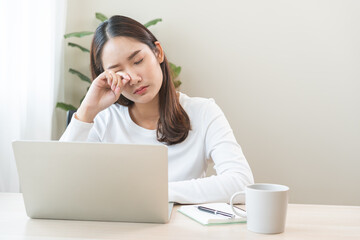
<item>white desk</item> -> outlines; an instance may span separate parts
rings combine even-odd
[[[286,229],[284,233],[273,235],[267,235],[252,233],[246,229],[246,224],[234,224],[218,226],[203,226],[184,216],[176,211],[177,207],[174,208],[170,222],[167,224],[147,224],[112,222],[72,221],[54,220],[47,220],[31,219],[26,216],[22,195],[17,193],[0,193],[0,240],[16,240],[20,239],[33,240],[97,239],[154,239],[159,240],[172,239],[191,240],[196,239],[213,240],[250,239],[254,240],[259,239],[283,239],[290,240],[297,239],[301,240],[312,239],[341,240],[360,239],[360,206],[342,206],[308,205],[289,204],[288,211]]]

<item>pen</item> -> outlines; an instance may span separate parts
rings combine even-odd
[[[233,214],[228,213],[221,211],[220,211],[213,209],[201,206],[198,206],[197,208],[202,211],[217,215],[221,215],[232,218],[235,218],[235,215]]]

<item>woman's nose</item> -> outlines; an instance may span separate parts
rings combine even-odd
[[[130,78],[129,84],[131,85],[135,85],[139,83],[142,80],[140,76],[136,75],[137,74],[128,73],[128,74]]]

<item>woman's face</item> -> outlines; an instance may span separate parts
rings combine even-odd
[[[130,81],[126,84],[122,94],[130,100],[136,103],[147,103],[153,100],[157,97],[163,81],[163,76],[160,64],[164,59],[164,54],[159,42],[155,43],[158,50],[156,54],[146,45],[132,38],[126,37],[116,37],[108,40],[106,44],[103,46],[102,57],[103,69],[116,72],[123,72],[130,76]]]

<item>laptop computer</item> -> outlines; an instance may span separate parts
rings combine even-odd
[[[14,141],[12,144],[19,176],[21,190],[23,194],[27,215],[31,218],[107,221],[141,222],[156,223],[167,223],[171,213],[172,204],[168,202],[168,160],[167,147],[163,145],[146,145],[80,142],[34,141]]]

